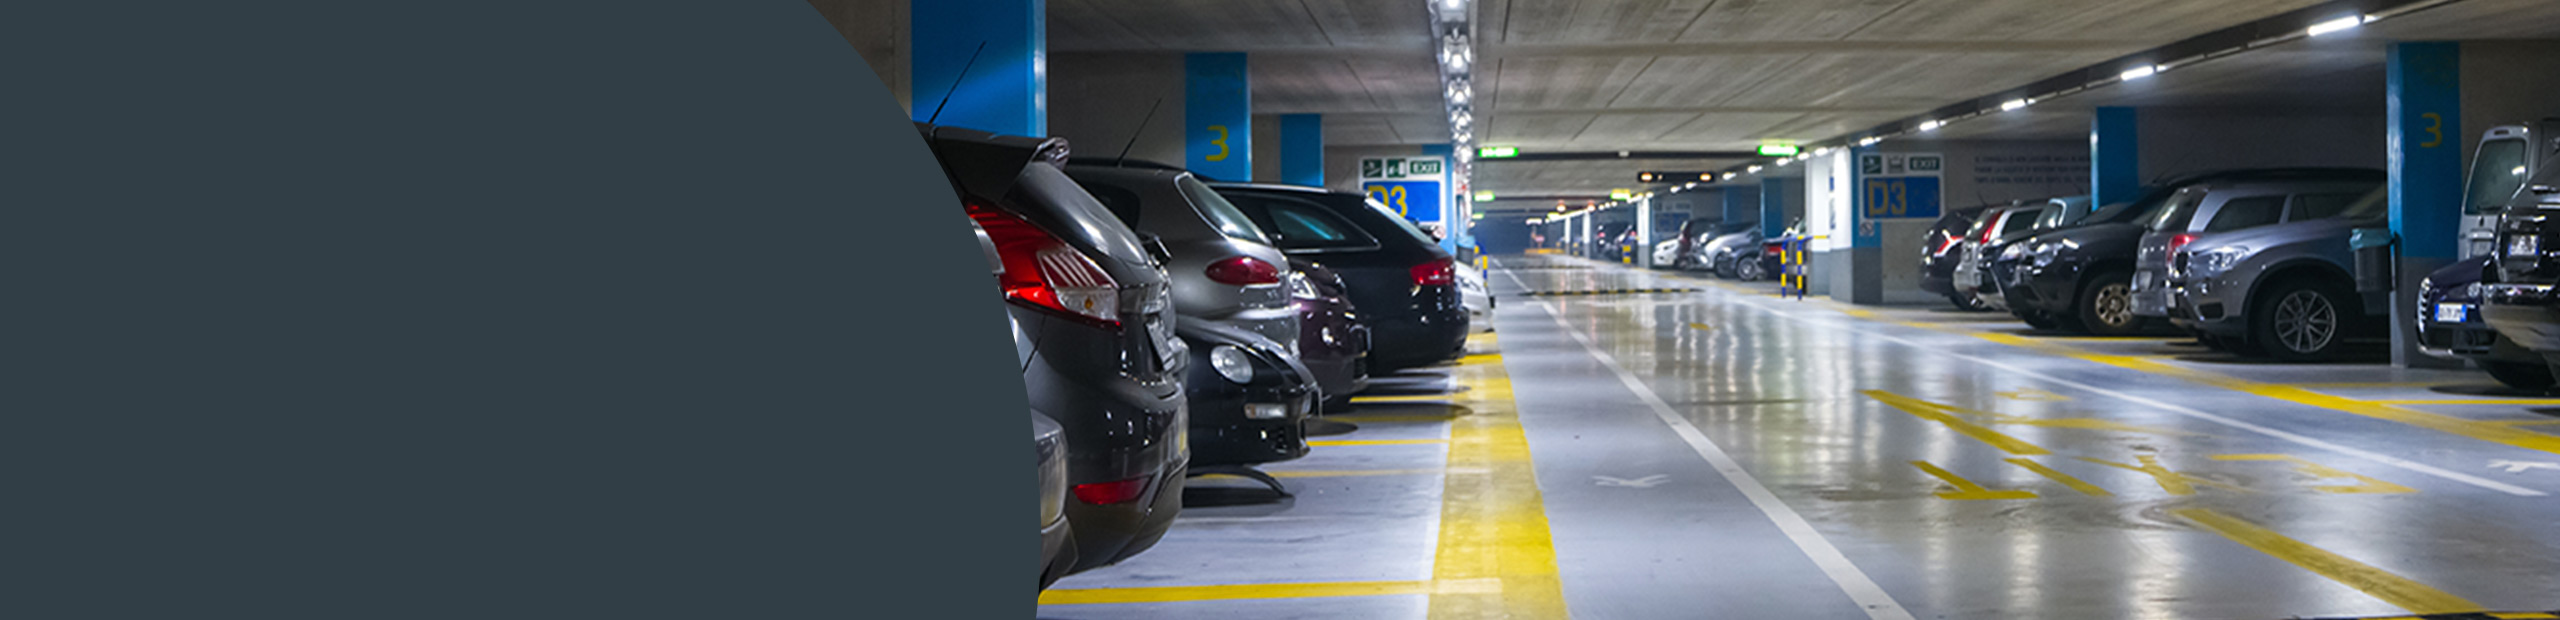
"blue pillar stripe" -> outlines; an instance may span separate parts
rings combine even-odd
[[[910,109],[914,120],[1014,135],[1046,136],[1045,0],[981,0],[970,2],[916,2],[911,9],[912,48]]]
[[[1186,55],[1186,159],[1185,166],[1196,173],[1218,180],[1251,181],[1251,108],[1246,55],[1242,53],[1191,53]]]
[[[1775,238],[1782,234],[1786,225],[1785,186],[1789,179],[1763,179],[1760,188],[1760,226],[1765,238]]]
[[[2132,200],[2138,197],[2141,183],[2138,167],[2139,152],[2136,109],[2128,107],[2099,107],[2095,111],[2090,134],[2092,194],[2094,207]]]
[[[2452,42],[2404,42],[2391,44],[2387,60],[2388,173],[2390,226],[2398,238],[2404,258],[2453,258],[2457,253],[2462,175],[2461,130],[2459,84],[2459,44]]]
[[[1738,185],[1723,189],[1721,193],[1721,219],[1727,223],[1736,223],[1757,220],[1760,208],[1760,187],[1755,185]]]
[[[1864,170],[1865,156],[1881,153],[1873,146],[1855,147],[1849,152],[1852,159],[1850,179],[1846,187],[1834,190],[1848,192],[1850,207],[1850,217],[1847,223],[1850,248],[1882,247],[1881,224],[1866,215],[1872,198],[1865,186],[1866,174]],[[1835,236],[1842,233],[1834,232]]]
[[[1322,115],[1317,114],[1290,114],[1281,116],[1281,181],[1288,184],[1312,186],[1324,186],[1324,149]]]

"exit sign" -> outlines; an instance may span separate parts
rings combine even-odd
[[[1510,158],[1518,156],[1518,151],[1516,147],[1504,146],[1499,146],[1495,147],[1484,147],[1479,150],[1479,157],[1489,159]]]
[[[1768,144],[1758,146],[1758,155],[1772,157],[1787,157],[1796,155],[1801,152],[1798,146],[1787,144]]]

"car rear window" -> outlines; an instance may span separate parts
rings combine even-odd
[[[1125,225],[1133,228],[1137,227],[1142,210],[1142,201],[1135,192],[1124,188],[1097,183],[1085,186],[1089,193]]]
[[[1314,250],[1375,248],[1376,240],[1353,224],[1320,205],[1293,197],[1246,193],[1231,193],[1222,195],[1253,220],[1282,250]]]
[[[1377,216],[1391,222],[1393,226],[1402,231],[1413,239],[1425,245],[1438,246],[1438,241],[1429,234],[1420,229],[1417,225],[1398,214],[1379,201],[1372,199],[1365,199],[1365,206]]]
[[[2288,210],[2287,221],[2303,221],[2336,217],[2342,215],[2364,195],[2339,193],[2337,194],[2307,194],[2294,196]]]
[[[2525,183],[2526,140],[2490,140],[2480,145],[2465,199],[2464,210],[2467,215],[2499,212]]]
[[[1192,176],[1184,175],[1177,179],[1176,184],[1179,190],[1220,233],[1230,238],[1270,245],[1271,241],[1247,216],[1213,190]]]
[[[2042,211],[2038,209],[2019,209],[2004,213],[1993,231],[1995,238],[2028,229],[2035,218],[2041,215]]]
[[[2281,219],[2285,196],[2262,196],[2229,199],[2206,226],[2203,232],[2222,232],[2278,223]]]
[[[2202,188],[2192,188],[2175,194],[2150,222],[2150,230],[2157,232],[2183,232],[2189,227],[2198,205],[2208,193]]]

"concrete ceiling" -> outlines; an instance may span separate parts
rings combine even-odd
[[[1482,144],[1519,146],[1523,151],[1736,151],[1767,141],[1825,140],[2211,31],[2318,4],[2318,0],[1477,0],[1477,108]],[[1329,145],[1409,145],[1447,141],[1424,0],[1050,0],[1052,53],[1120,51],[1249,51],[1256,113],[1325,113]],[[2466,0],[2459,4],[2377,24],[2341,41],[2310,41],[2241,54],[2108,91],[2075,96],[2023,111],[1970,120],[1942,130],[1951,138],[2065,138],[2084,134],[2088,109],[2097,105],[2336,106],[2379,88],[2382,37],[2508,38],[2556,36],[2560,21],[2549,0]],[[1487,161],[1477,167],[1475,187],[1505,195],[1589,195],[1632,186],[1638,170],[1711,170],[1738,161]],[[1496,202],[1496,209],[1552,209],[1548,202]]]

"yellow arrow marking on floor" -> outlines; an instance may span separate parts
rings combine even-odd
[[[2293,539],[2246,521],[2204,508],[2175,510],[2176,515],[2236,542],[2311,571],[2388,603],[2418,614],[2435,614],[2473,612],[2484,608],[2478,604],[2423,584]]]
[[[2156,457],[2151,455],[2138,455],[2139,465],[2117,463],[2089,457],[2078,457],[2083,461],[2151,475],[2163,490],[2173,495],[2193,495],[2195,486],[2200,485],[2240,492],[2248,492],[2245,488],[2170,470],[2158,463]]]
[[[1912,461],[1911,464],[1929,474],[1955,487],[1955,491],[1943,491],[1935,494],[1942,499],[1965,501],[1976,500],[2003,500],[2032,499],[2038,497],[2034,492],[2019,490],[1990,490],[1979,484],[1925,461]]]
[[[2069,475],[2032,460],[2021,457],[2011,457],[2003,461],[2020,466],[2089,496],[2104,497],[2113,495],[2109,491],[2080,479]]]
[[[2050,450],[1965,420],[1954,414],[1959,408],[1920,400],[1880,390],[1867,390],[1862,393],[1912,415],[1942,424],[1959,433],[1975,439],[2012,454],[2023,455],[2039,455],[2050,454]]]

